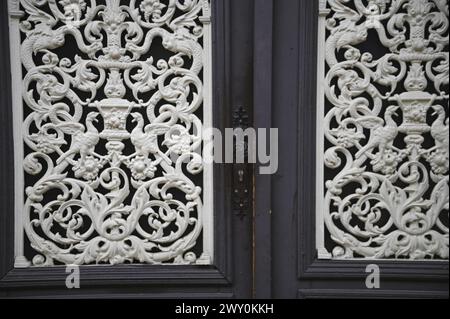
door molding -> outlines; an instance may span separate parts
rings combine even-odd
[[[299,129],[297,137],[298,149],[298,175],[297,179],[299,192],[298,201],[298,241],[299,245],[298,256],[298,279],[307,278],[311,279],[340,278],[350,278],[365,279],[367,275],[365,270],[368,265],[376,263],[383,271],[383,277],[407,280],[427,279],[448,280],[448,261],[427,263],[423,261],[361,260],[326,260],[318,259],[316,248],[316,183],[318,183],[316,175],[317,156],[316,151],[316,98],[317,68],[319,5],[319,1],[301,1],[299,13],[300,32],[299,41],[299,109]],[[308,192],[301,191],[308,189]]]

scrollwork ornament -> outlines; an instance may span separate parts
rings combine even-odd
[[[327,176],[323,217],[329,238],[326,248],[334,258],[405,259],[449,259],[449,78],[449,8],[445,1],[433,0],[327,0],[326,39],[324,54],[326,64],[325,91],[326,98],[324,131],[326,146],[323,158]]]
[[[202,173],[204,163],[195,152],[202,143],[202,122],[198,111],[203,107],[203,94],[204,44],[201,16],[204,9],[209,13],[210,0],[19,0],[23,15],[19,25],[22,36],[20,56],[24,70],[22,93],[26,111],[23,126],[24,142],[27,148],[23,164],[27,177],[24,225],[26,234],[35,253],[30,259],[34,266],[141,263],[158,264],[204,264],[208,261],[201,251],[203,220],[203,212],[202,188],[194,183],[194,176]],[[166,58],[154,58],[155,46],[170,53]],[[76,52],[64,51],[68,42],[76,46]]]

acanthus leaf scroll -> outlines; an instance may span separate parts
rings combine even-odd
[[[332,258],[405,259],[412,260],[435,259],[447,260],[449,256],[449,45],[449,3],[443,0],[329,0],[323,3],[325,38],[323,45],[326,73],[323,85],[326,97],[325,110],[323,133],[325,137],[324,165],[325,203],[323,208],[324,244]]]
[[[203,102],[203,75],[205,54],[204,23],[210,16],[209,0],[19,0],[23,16],[20,21],[21,41],[21,59],[24,71],[23,82],[24,113],[23,136],[26,150],[23,165],[27,175],[23,227],[35,255],[30,259],[33,266],[141,263],[152,264],[208,264],[213,257],[202,251],[203,215],[213,213],[203,211],[202,188],[195,176],[202,176],[203,160],[196,152],[202,145],[202,107],[212,107]]]

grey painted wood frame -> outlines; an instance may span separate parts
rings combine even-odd
[[[18,269],[13,269],[14,217],[14,174],[11,97],[8,18],[7,1],[0,1],[0,8],[0,102],[0,140],[1,144],[0,161],[0,253],[0,297],[99,298],[107,297],[156,298],[246,298],[251,297],[252,278],[251,273],[252,265],[251,218],[243,219],[238,218],[231,213],[231,173],[231,167],[223,165],[215,165],[215,228],[215,249],[216,253],[214,266],[184,266],[176,267],[141,265],[105,266],[89,266],[81,267],[81,289],[69,290],[65,287],[66,274],[65,267]],[[231,110],[230,105],[234,96],[243,94],[232,90],[230,85],[232,64],[237,63],[232,58],[238,59],[245,58],[251,60],[251,52],[244,55],[231,54],[231,47],[239,48],[252,40],[244,37],[232,39],[229,34],[232,26],[245,28],[252,18],[253,12],[253,0],[239,1],[217,0],[213,4],[214,90],[214,125],[218,128],[230,127]],[[232,10],[239,10],[242,14],[239,19],[231,15]],[[239,63],[249,64],[248,60]]]
[[[362,297],[403,297],[407,298],[426,297],[448,297],[448,282],[449,272],[448,263],[408,262],[396,262],[388,261],[376,262],[381,267],[382,285],[381,290],[376,291],[366,289],[365,282],[367,277],[366,266],[375,262],[368,261],[344,261],[322,260],[317,259],[315,236],[315,224],[316,142],[316,102],[318,1],[300,0],[277,0],[274,4],[273,42],[272,126],[280,128],[280,169],[272,179],[272,266],[273,297],[277,298]]]
[[[269,129],[277,126],[273,126],[272,117],[275,115],[272,109],[273,103],[272,90],[274,85],[272,64],[273,60],[272,52],[273,48],[273,18],[274,0],[258,0],[255,6],[254,57],[253,67],[254,69],[254,127]],[[269,299],[272,295],[272,245],[275,239],[273,236],[271,225],[272,221],[272,200],[273,190],[271,184],[272,175],[259,175],[260,163],[255,168],[254,229],[255,253],[254,261],[255,265],[254,296],[259,299]]]

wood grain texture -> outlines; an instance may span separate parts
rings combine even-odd
[[[272,107],[273,103],[272,94],[273,75],[272,62],[273,57],[272,53],[273,47],[273,0],[262,0],[256,2],[255,9],[255,15],[254,46],[255,54],[253,63],[254,69],[254,128],[266,128],[268,133],[272,126]],[[254,293],[256,298],[261,299],[272,298],[272,206],[271,199],[272,191],[270,175],[261,175],[259,169],[262,165],[256,165],[255,174],[255,186],[254,229],[255,255],[254,259],[255,269]]]

